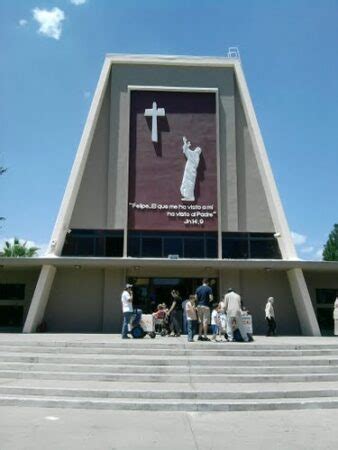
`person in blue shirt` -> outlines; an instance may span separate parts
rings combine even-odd
[[[212,290],[209,285],[209,279],[203,278],[202,285],[198,287],[196,291],[196,295],[197,301],[196,300],[197,309],[199,324],[199,334],[198,341],[207,341],[211,340],[207,337],[208,327],[210,320],[210,304],[213,300],[213,294]]]

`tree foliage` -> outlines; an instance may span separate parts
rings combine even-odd
[[[32,257],[36,255],[39,248],[37,247],[28,247],[27,245],[27,241],[26,241],[22,243],[18,238],[14,238],[14,239],[13,243],[12,243],[8,241],[5,242],[4,247],[0,253],[0,256],[5,257]]]
[[[323,254],[323,260],[328,261],[338,261],[338,224],[334,224],[334,228],[333,229],[329,235],[327,242],[324,247]]]

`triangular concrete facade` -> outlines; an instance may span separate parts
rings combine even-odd
[[[283,260],[295,260],[297,256],[260,131],[240,62],[236,59],[216,58],[107,55],[103,67],[55,226],[53,231],[48,253],[56,258],[60,256],[68,230],[76,228],[95,229],[127,229],[127,218],[128,189],[125,172],[128,168],[129,118],[129,87],[133,85],[164,86],[203,89],[217,85],[219,121],[219,189],[221,193],[219,226],[221,231],[236,232],[272,232],[276,234]],[[287,272],[291,290],[303,334],[314,335],[320,334],[317,322],[301,269],[292,269]],[[43,266],[23,331],[34,332],[44,316],[56,269],[52,265]],[[190,85],[189,77],[194,78],[194,86]]]

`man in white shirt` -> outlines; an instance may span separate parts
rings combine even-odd
[[[122,293],[121,298],[122,310],[123,314],[122,337],[122,339],[128,339],[128,326],[130,322],[131,317],[133,313],[133,300],[132,285],[127,283],[126,287]]]
[[[266,304],[265,309],[265,316],[268,326],[268,330],[266,336],[275,336],[276,325],[274,309],[273,305],[274,301],[274,297],[269,297]]]
[[[241,306],[241,299],[240,295],[235,292],[232,288],[229,288],[227,293],[224,298],[224,310],[227,316],[227,329],[228,339],[231,343],[234,339],[233,334],[233,322],[235,321],[242,337],[245,342],[249,342],[248,336],[246,332],[242,321]]]

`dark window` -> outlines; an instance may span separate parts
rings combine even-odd
[[[0,284],[0,300],[24,300],[25,298],[25,285],[23,284]]]
[[[76,251],[76,255],[79,256],[94,256],[95,252],[94,253],[95,242],[94,238],[90,237],[81,237],[77,239]]]
[[[273,235],[272,233],[236,233],[233,232],[229,233],[222,233],[222,250],[223,258],[244,259],[281,259],[281,254],[279,248],[277,239]]]
[[[123,257],[123,231],[117,230],[116,231],[110,230],[83,230],[75,229],[67,234],[62,252],[62,256],[96,256],[101,257],[105,256],[114,257]]]
[[[118,257],[123,255],[123,239],[122,239],[118,237],[106,237],[106,249],[105,256],[114,257]]]
[[[338,290],[334,289],[316,289],[316,299],[317,305],[330,305],[333,307],[335,300],[337,294],[338,296]]]
[[[183,250],[182,239],[180,238],[176,238],[172,237],[174,238],[164,238],[163,241],[163,255],[164,257],[168,257],[168,255],[179,255],[179,257],[183,257]]]
[[[250,239],[250,258],[267,259],[281,259],[281,256],[277,241],[274,239],[261,238],[259,239]]]
[[[141,246],[141,241],[140,237],[136,236],[137,237],[129,237],[128,240],[128,248],[127,252],[128,256],[135,257],[140,257],[141,255],[140,244]]]
[[[201,238],[186,238],[184,241],[184,254],[185,258],[204,258],[204,240]]]
[[[222,245],[222,252],[223,258],[236,259],[246,259],[249,257],[248,248],[248,238],[243,238],[223,238]]]
[[[94,255],[97,256],[110,256],[112,255],[108,255],[106,251],[105,253],[105,247],[107,244],[107,239],[109,239],[104,237],[104,236],[97,236],[99,237],[95,238],[94,245]]]
[[[218,258],[218,253],[217,238],[212,238],[208,239],[207,237],[206,242],[206,257],[211,259]]]
[[[145,257],[162,257],[162,241],[160,237],[144,237],[142,240],[142,256]]]
[[[23,323],[23,306],[9,305],[2,305],[4,306],[0,306],[0,326],[3,327],[22,327]]]
[[[128,234],[128,256],[137,257],[157,257],[166,258],[170,255],[177,255],[184,258],[217,258],[217,233],[195,232],[197,233],[161,232],[130,231]]]

